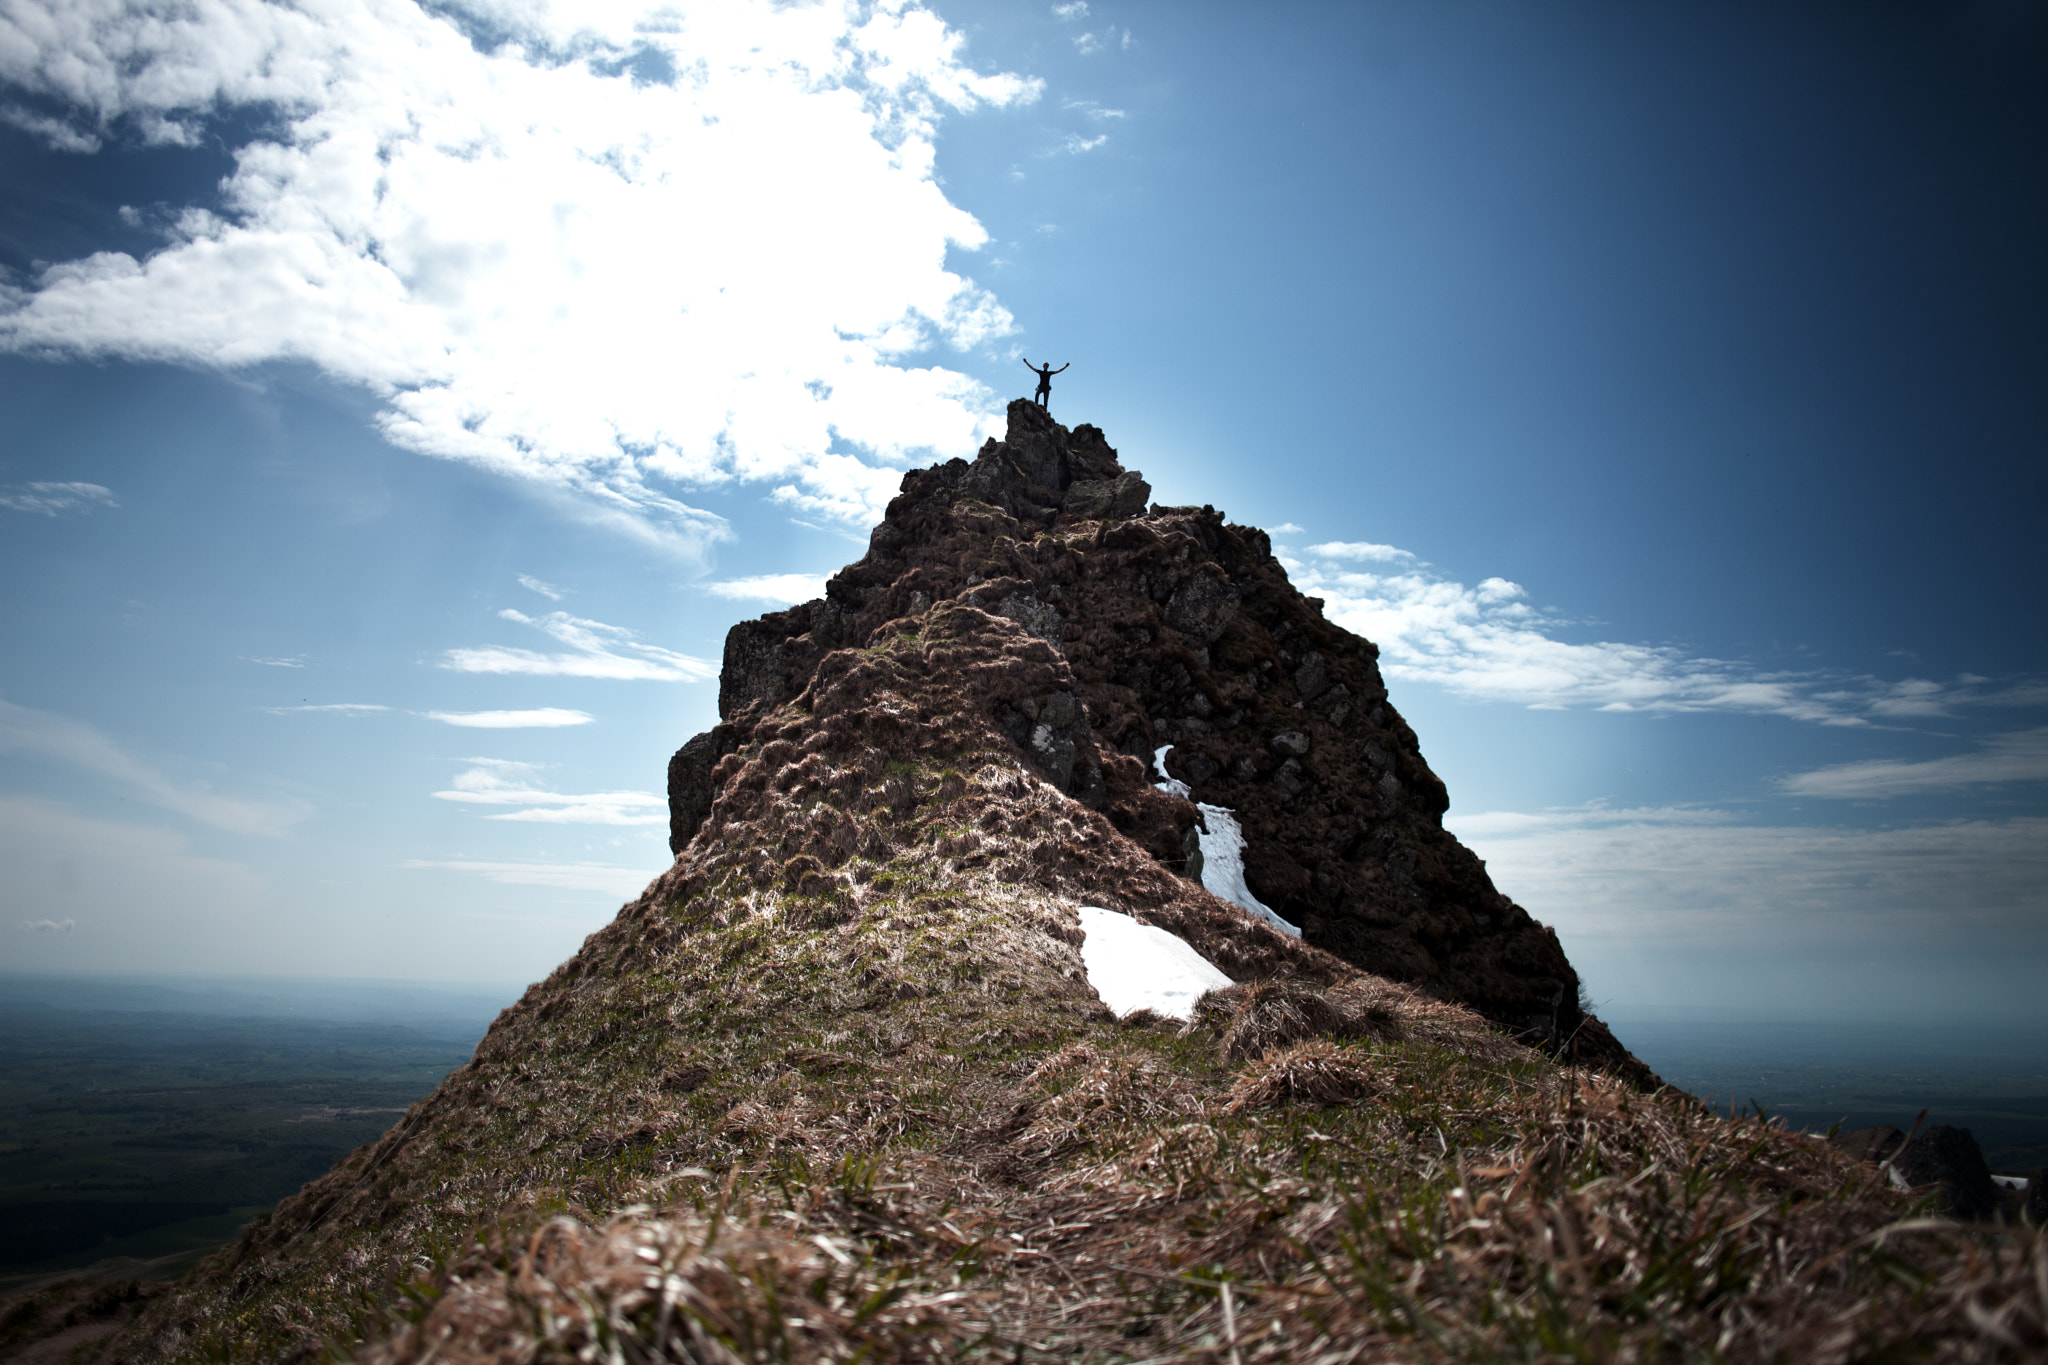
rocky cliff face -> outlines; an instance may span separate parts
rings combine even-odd
[[[1150,488],[1089,425],[1067,430],[1028,400],[1011,404],[1006,440],[988,443],[973,462],[958,460],[908,474],[865,556],[830,580],[825,598],[735,626],[726,642],[717,727],[687,743],[669,765],[672,849],[682,852],[733,769],[719,765],[750,742],[764,715],[810,688],[820,664],[836,651],[866,647],[877,631],[909,629],[949,605],[1008,620],[1055,655],[1072,685],[1036,696],[963,697],[963,706],[986,710],[1020,759],[1176,872],[1189,872],[1198,814],[1193,802],[1153,790],[1160,775],[1184,780],[1194,800],[1234,810],[1245,837],[1245,880],[1259,899],[1302,929],[1306,941],[1355,966],[1469,1006],[1533,1045],[1652,1084],[1653,1079],[1578,1002],[1577,977],[1553,934],[1493,886],[1479,860],[1441,827],[1449,796],[1386,693],[1373,644],[1323,619],[1320,602],[1293,589],[1261,530],[1228,524],[1212,507],[1148,507]],[[1152,770],[1155,752],[1169,745],[1168,775]]]

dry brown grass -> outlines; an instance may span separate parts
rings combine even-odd
[[[1319,1107],[1357,1101],[1374,1093],[1379,1088],[1369,1058],[1323,1038],[1293,1044],[1262,1057],[1243,1070],[1230,1092],[1225,1110],[1232,1113],[1248,1108],[1273,1108],[1289,1104]]]
[[[2043,1354],[2044,1254],[2037,1233],[1923,1223],[1912,1203],[1813,1140],[1565,1070],[1420,990],[1362,975],[1188,886],[975,733],[944,692],[918,690],[919,646],[902,637],[845,662],[837,682],[770,716],[728,769],[696,850],[498,1022],[466,1065],[379,1143],[355,1153],[157,1303],[113,1349],[125,1361],[604,1361],[934,1360],[1539,1361],[2027,1361]],[[1078,904],[1106,904],[1176,930],[1247,984],[1207,997],[1186,1030],[1114,1019],[1087,987],[1079,954]],[[1051,674],[1048,651],[1010,640],[985,665]]]
[[[594,1227],[568,1217],[549,1220],[515,1251],[482,1249],[447,1272],[438,1297],[419,1319],[358,1358],[366,1365],[481,1365],[485,1362],[686,1361],[712,1365],[750,1365],[754,1362],[929,1361],[948,1359],[958,1331],[947,1308],[960,1294],[915,1289],[896,1272],[878,1269],[864,1248],[851,1241],[675,1211],[661,1218],[629,1213]]]

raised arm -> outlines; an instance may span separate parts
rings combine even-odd
[[[1064,364],[1056,370],[1051,371],[1051,373],[1056,374],[1063,372],[1065,369],[1070,367],[1071,361],[1066,364]]]
[[[1028,358],[1021,358],[1023,363],[1030,369],[1037,373],[1038,367],[1033,366],[1029,361]]]

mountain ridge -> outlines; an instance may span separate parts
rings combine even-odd
[[[1158,509],[1093,428],[1062,429],[1027,403],[979,458],[911,472],[863,561],[834,578],[822,600],[736,626],[727,641],[720,722],[670,761],[675,863],[492,1024],[471,1058],[385,1134],[279,1205],[106,1344],[100,1360],[449,1362],[1214,1360],[1789,1359],[1848,1363],[1925,1347],[1947,1360],[2019,1361],[2048,1342],[2035,1292],[2042,1242],[1910,1218],[1916,1202],[1821,1142],[1666,1091],[1578,1009],[1564,956],[1440,827],[1443,793],[1380,687],[1369,651],[1289,588],[1263,537],[1204,508]],[[1231,979],[1177,1019],[1105,1007],[1081,951],[1096,910],[1172,935]],[[1244,820],[1253,889],[1301,915],[1298,938],[1209,891],[1191,864],[1199,810],[1160,783],[1170,775]],[[1328,891],[1332,865],[1272,826],[1298,820],[1371,877],[1364,900]],[[1417,982],[1370,971],[1333,949],[1423,966]],[[1171,774],[1149,771],[1162,738]]]
[[[977,456],[907,473],[864,557],[828,580],[825,597],[734,626],[725,645],[717,724],[670,760],[671,848],[679,853],[708,805],[713,765],[742,741],[757,714],[794,696],[827,653],[861,643],[872,630],[955,599],[1016,621],[1067,657],[1084,714],[1048,716],[1055,746],[1038,754],[1027,741],[1040,722],[1018,711],[1007,730],[1027,761],[1044,763],[1058,785],[1171,866],[1186,870],[1200,801],[1234,811],[1245,836],[1245,880],[1257,897],[1319,946],[1356,966],[1470,1006],[1525,1040],[1655,1089],[1657,1079],[1579,1004],[1578,978],[1552,932],[1493,886],[1480,861],[1440,824],[1449,794],[1422,757],[1418,738],[1388,700],[1373,644],[1322,618],[1320,601],[1294,590],[1262,530],[1228,524],[1213,507],[1147,508],[1150,488],[1091,425],[1065,429],[1032,401],[1012,402],[1004,441],[989,440]],[[1170,775],[1188,785],[1188,800],[1144,796],[1150,781]],[[1171,774],[1148,771],[1162,747],[1172,748]],[[1081,544],[1058,533],[1092,522],[1097,532]]]

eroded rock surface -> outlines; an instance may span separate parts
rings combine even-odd
[[[1096,427],[1062,428],[1031,402],[1012,403],[1006,439],[987,443],[974,461],[955,460],[907,474],[865,556],[828,581],[826,597],[734,626],[726,644],[718,726],[688,743],[670,765],[673,849],[683,851],[731,773],[724,765],[773,709],[819,685],[819,668],[841,651],[869,649],[881,632],[914,633],[962,608],[1013,623],[1057,662],[1062,681],[1006,679],[995,694],[968,698],[1034,771],[1178,873],[1188,873],[1196,816],[1190,802],[1150,789],[1152,754],[1171,744],[1170,773],[1188,784],[1193,799],[1234,810],[1246,836],[1245,877],[1254,895],[1304,931],[1305,941],[1355,965],[1472,1007],[1528,1042],[1651,1085],[1654,1079],[1577,1000],[1578,979],[1553,933],[1493,886],[1480,861],[1441,826],[1449,796],[1422,756],[1416,735],[1389,702],[1373,644],[1324,619],[1320,603],[1293,588],[1262,530],[1229,524],[1213,507],[1143,507],[1144,480],[1124,467]]]

